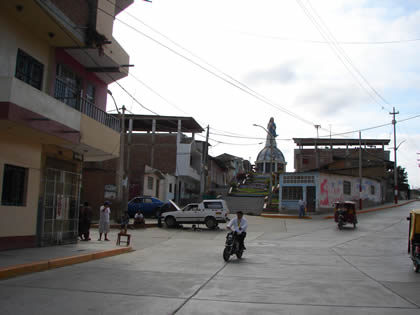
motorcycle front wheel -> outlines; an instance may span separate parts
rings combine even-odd
[[[227,262],[229,260],[230,256],[230,252],[228,247],[225,247],[224,251],[223,252],[223,259]]]

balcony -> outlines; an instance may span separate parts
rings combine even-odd
[[[64,103],[77,110],[98,122],[120,133],[120,120],[113,116],[108,114],[100,109],[92,102],[85,98],[81,96],[79,91],[71,86],[67,84],[60,78],[56,78],[55,84],[55,88],[54,97]]]

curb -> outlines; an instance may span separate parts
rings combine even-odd
[[[39,272],[62,267],[77,264],[94,260],[113,256],[134,251],[131,247],[125,247],[123,248],[119,248],[86,254],[72,256],[31,263],[23,264],[18,265],[4,268],[0,268],[0,280],[2,280],[13,277],[20,276],[25,274]]]
[[[395,205],[395,204],[387,206],[385,206],[377,208],[362,210],[358,210],[357,213],[358,214],[368,213],[387,209],[394,208],[406,205],[416,201],[418,200],[409,200],[411,201],[406,201],[406,202]],[[334,217],[334,215],[328,215],[330,216],[325,216],[324,219],[333,219]]]
[[[129,224],[128,227],[128,228],[136,230],[144,229],[147,228],[158,227],[158,224],[156,223],[146,223],[146,224],[139,228],[134,228],[133,224]],[[121,224],[110,224],[110,228],[113,229],[121,229]],[[91,228],[98,228],[99,226],[99,224],[95,224],[97,223],[91,225]]]
[[[296,215],[292,215],[272,214],[261,213],[261,215],[260,216],[268,218],[273,218],[290,219],[312,219],[312,217],[310,216],[305,216],[302,218]]]

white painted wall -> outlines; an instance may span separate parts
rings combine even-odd
[[[192,178],[198,181],[200,181],[201,177],[199,173],[190,166],[191,146],[191,144],[180,143],[178,146],[177,155],[177,161],[176,174],[179,176],[187,176]]]

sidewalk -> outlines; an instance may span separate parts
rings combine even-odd
[[[396,205],[393,203],[389,203],[372,207],[362,209],[357,211],[358,214],[368,213],[370,212],[383,210],[396,207],[402,206],[419,200],[413,199],[415,200],[401,201]],[[262,212],[260,216],[269,218],[292,219],[299,219],[298,215],[291,214],[271,213],[266,212]],[[322,213],[318,214],[316,213],[308,215],[305,216],[304,219],[330,219],[334,218],[332,211],[331,214],[326,213]]]
[[[116,237],[117,232],[111,231],[111,241],[98,241],[98,234],[97,229],[91,229],[91,236],[92,240],[87,242],[81,241],[75,244],[20,249],[0,251],[0,280],[29,273],[42,271],[103,258],[117,255],[133,251],[132,247],[116,246]]]

